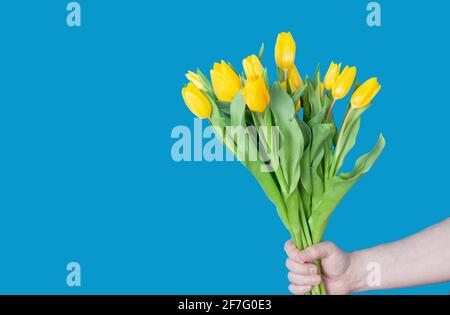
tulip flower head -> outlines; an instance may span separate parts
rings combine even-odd
[[[349,91],[352,86],[356,76],[356,67],[349,67],[347,65],[337,79],[332,88],[332,94],[334,98],[334,99],[338,100],[343,98],[347,95]]]
[[[264,112],[266,108],[270,101],[270,96],[265,82],[262,77],[258,77],[257,79],[253,80],[248,80],[245,85],[243,91],[243,97],[247,105],[251,111],[256,112]]]
[[[263,67],[259,59],[256,55],[251,55],[243,60],[243,67],[248,80],[255,80],[257,77],[262,76],[263,72]]]
[[[290,32],[287,33],[283,32],[284,33],[279,33],[277,39],[275,49],[275,58],[277,66],[287,72],[294,64],[296,51],[296,45],[294,40]]]
[[[300,88],[304,85],[301,77],[295,65],[293,65],[288,71],[288,79],[291,91],[293,92]]]
[[[377,78],[371,78],[365,82],[360,86],[358,88],[353,94],[351,98],[351,105],[353,108],[362,109],[368,106],[372,100],[377,94],[381,90],[381,85],[378,83]]]
[[[206,89],[203,85],[199,76],[199,75],[191,71],[188,71],[188,73],[186,73],[186,78],[191,82],[199,89],[203,91],[206,91]]]
[[[202,91],[195,86],[192,82],[189,82],[186,87],[182,88],[182,95],[185,102],[187,106],[193,114],[200,118],[206,118],[210,117],[212,111],[212,107],[209,101]]]
[[[235,95],[238,93],[242,86],[241,81],[239,77],[236,73],[226,62],[222,60],[220,64],[216,62],[210,72],[211,76],[213,89],[216,95],[219,100],[227,102],[231,102]]]
[[[324,85],[325,89],[330,90],[331,90],[334,84],[339,76],[340,68],[341,68],[341,64],[336,64],[333,62],[332,61],[327,72],[324,79]]]

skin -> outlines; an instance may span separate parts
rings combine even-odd
[[[396,288],[430,284],[450,281],[450,217],[444,221],[402,240],[350,253],[344,252],[331,242],[323,242],[312,246],[302,251],[297,250],[291,241],[286,242],[285,249],[288,256],[286,264],[289,271],[288,278],[290,282],[289,289],[293,294],[302,295],[310,291],[313,286],[318,284],[323,280],[328,294],[335,295],[343,295],[355,292],[371,290]],[[378,267],[380,283],[375,283],[368,281],[373,275],[373,266],[374,262]],[[321,260],[322,272],[319,276],[317,268],[312,262],[317,259]]]

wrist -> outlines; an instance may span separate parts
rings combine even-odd
[[[349,254],[349,267],[347,271],[346,278],[349,290],[349,293],[359,292],[364,291],[368,289],[367,280],[367,267],[364,258],[364,251],[356,251]]]

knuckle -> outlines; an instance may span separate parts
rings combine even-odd
[[[337,248],[335,244],[329,241],[325,241],[324,243],[323,241],[323,244],[326,250],[333,251],[337,249],[335,248]]]

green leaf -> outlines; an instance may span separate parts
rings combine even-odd
[[[262,76],[265,82],[267,87],[271,86],[270,85],[268,76],[268,72],[267,68],[264,68]]]
[[[281,82],[285,81],[285,75],[284,70],[278,67],[277,68],[277,73],[278,81]]]
[[[308,221],[313,237],[313,242],[317,243],[321,241],[324,232],[329,219],[332,213],[342,199],[351,188],[363,175],[369,171],[381,153],[385,146],[385,140],[381,134],[373,150],[369,153],[362,156],[356,161],[355,166],[352,172],[339,175],[331,178],[325,182],[325,193],[320,201],[314,205],[311,216]]]
[[[293,99],[293,103],[296,104],[297,104],[298,101],[303,94],[307,87],[305,84],[304,86],[300,88],[293,92],[291,96]]]
[[[312,131],[313,135],[313,141],[311,147],[311,166],[316,169],[320,163],[324,155],[324,145],[328,139],[332,138],[334,134],[334,127],[330,124],[316,124],[311,126]]]
[[[303,152],[304,144],[303,135],[295,117],[295,110],[292,98],[282,89],[281,85],[277,82],[272,86],[270,96],[271,94],[270,106],[281,135],[280,148],[280,163],[283,174],[284,177],[288,186],[288,191],[284,193],[288,196],[296,189],[300,176],[300,160]]]
[[[246,127],[245,115],[245,111],[246,107],[244,99],[243,100],[242,90],[236,94],[230,105],[230,109],[231,121],[232,126],[237,126]]]
[[[320,64],[319,64],[316,69],[314,77],[312,81],[313,81],[313,88],[317,93],[317,89],[321,90],[320,89]]]
[[[356,161],[355,166],[352,172],[348,173],[344,173],[339,176],[340,179],[347,182],[352,181],[356,181],[362,176],[369,171],[383,150],[385,146],[385,140],[382,134],[380,134],[379,138],[376,145],[372,151],[362,156]]]
[[[308,147],[304,150],[303,155],[300,164],[301,173],[301,177],[300,179],[302,187],[305,189],[308,194],[312,194],[312,186],[311,171],[310,152],[310,148]]]
[[[197,72],[197,74],[199,77],[202,84],[207,90],[207,92],[213,94],[213,89],[212,85],[208,79],[198,67]]]
[[[264,54],[264,50],[265,46],[264,48],[264,43],[262,43],[257,56],[258,56],[258,57],[260,61],[261,62],[262,62],[263,54]]]
[[[304,121],[308,121],[311,119],[312,113],[312,108],[308,95],[309,95],[308,91],[308,87],[312,84],[308,77],[306,77],[305,80],[306,94],[305,92],[302,99],[303,115],[303,119]]]
[[[228,121],[227,117],[224,116],[219,107],[212,97],[207,93],[205,93],[205,95],[209,101],[212,107],[211,120],[218,124],[218,125],[222,127],[225,126],[227,121]]]
[[[336,158],[332,161],[331,168],[331,175],[333,176],[337,174],[342,166],[347,155],[355,145],[357,136],[359,131],[361,115],[364,113],[365,109],[362,110],[354,109],[350,114],[348,121],[344,129],[342,136],[341,142],[338,149],[337,147]]]
[[[276,206],[279,217],[286,228],[289,228],[289,221],[287,215],[287,209],[276,180],[271,173],[266,171],[265,165],[260,161],[244,160],[240,160],[244,166],[246,166],[256,179],[271,202]],[[246,128],[246,107],[242,96],[242,92],[240,91],[233,100],[230,105],[230,111],[231,117],[230,122],[232,126]],[[216,131],[216,135],[235,155],[239,159],[238,153],[236,149],[236,144],[233,139],[223,139],[224,134],[215,127]],[[250,147],[251,146],[255,146],[255,142],[250,140],[246,146],[245,157]],[[213,125],[215,125],[213,119],[212,121]],[[225,135],[225,137],[229,137],[229,135]]]
[[[307,84],[307,91],[308,99],[310,104],[311,110],[311,115],[313,116],[322,110],[322,107],[319,95],[316,94],[314,90],[314,88],[312,84]]]

